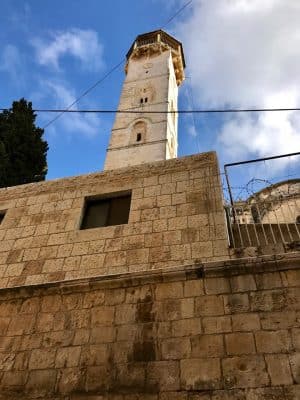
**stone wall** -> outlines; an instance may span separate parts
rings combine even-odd
[[[0,190],[0,211],[7,210],[4,220],[0,225],[0,287],[8,287],[43,283],[85,277],[165,268],[197,262],[228,258],[228,243],[223,210],[221,186],[217,162],[215,153],[204,154],[128,168],[65,179],[25,185]],[[132,200],[128,224],[93,229],[79,230],[84,206],[84,197],[132,190]]]
[[[172,269],[165,273],[156,271],[121,275],[110,278],[94,278],[22,288],[4,289],[0,291],[0,398],[8,400],[36,398],[74,400],[139,400],[230,400],[295,400],[300,398],[300,270],[299,255],[291,254],[283,259],[275,256],[262,259],[214,263]]]

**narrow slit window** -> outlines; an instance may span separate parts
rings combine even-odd
[[[148,98],[146,97],[145,96],[144,102],[147,103],[148,102]]]
[[[142,138],[142,134],[141,133],[137,133],[137,136],[136,141],[139,142],[140,142]]]
[[[140,101],[141,105],[143,102],[143,98],[141,98]]]
[[[5,212],[0,211],[0,226],[1,224],[2,223],[5,216]]]
[[[116,225],[126,224],[128,223],[131,200],[131,194],[108,198],[96,199],[87,199],[86,201],[84,213],[82,223],[80,229],[86,229]]]

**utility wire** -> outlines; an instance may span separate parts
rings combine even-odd
[[[172,20],[176,18],[183,10],[191,4],[193,0],[188,1],[185,5],[184,5],[170,18],[169,19],[162,27],[161,29],[163,29],[168,25],[170,24]]]
[[[43,128],[44,129],[61,117],[64,113],[69,112],[74,112],[77,110],[70,110],[72,106],[73,106],[77,103],[97,86],[101,83],[117,69],[124,61],[124,59],[123,59],[111,69],[101,78],[92,85],[87,89],[69,105],[66,109],[60,110],[57,112],[61,113],[47,123]],[[34,111],[38,112],[38,109]]]
[[[60,115],[64,113],[104,113],[110,114],[114,113],[131,114],[188,114],[194,114],[217,113],[235,113],[258,112],[281,112],[296,111],[300,111],[300,108],[274,108],[240,109],[209,109],[187,110],[169,110],[159,111],[155,110],[151,111],[145,110],[134,110],[130,109],[118,110],[110,110],[112,109],[104,110],[96,109],[88,110],[84,109],[78,110],[71,110],[69,107],[65,109],[34,109],[33,111],[38,113],[40,112],[57,113],[61,113]],[[0,108],[0,111],[8,111],[10,108]],[[55,119],[51,120],[54,121]]]
[[[44,129],[57,120],[65,113],[71,111],[70,109],[76,104],[84,97],[96,87],[99,85],[117,69],[119,68],[121,64],[125,61],[124,57],[122,60],[109,70],[106,74],[87,89],[68,106],[64,109],[59,111],[59,115],[58,115],[47,123],[46,124],[43,128]],[[188,2],[175,13],[163,26],[163,28],[165,27],[185,9],[188,5],[192,3],[193,0],[191,0]],[[38,112],[38,109],[34,111]],[[53,111],[48,111],[51,112]]]

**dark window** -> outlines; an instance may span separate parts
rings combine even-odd
[[[146,104],[148,102],[148,98],[146,96],[144,100],[145,102]]]
[[[5,214],[5,212],[1,211],[0,212],[0,224],[1,224],[4,218]]]
[[[140,101],[141,105],[143,102],[143,98],[141,98]]]
[[[296,224],[300,224],[300,216],[299,214],[296,218]]]
[[[131,194],[117,197],[97,199],[88,199],[86,202],[84,214],[82,222],[81,229],[88,229],[92,228],[109,226],[114,225],[127,224],[128,222],[130,208],[131,198]]]
[[[141,133],[137,133],[137,136],[136,141],[139,142],[140,142],[142,137]]]

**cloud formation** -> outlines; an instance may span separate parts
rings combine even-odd
[[[83,69],[91,71],[99,71],[103,66],[103,47],[98,38],[97,32],[90,30],[85,30],[74,28],[69,30],[53,32],[51,34],[51,40],[34,39],[32,43],[36,51],[36,57],[39,64],[52,67],[57,70],[60,70],[61,59],[65,56],[69,55],[79,60]]]
[[[71,135],[73,134],[84,135],[88,137],[93,137],[99,133],[100,122],[100,118],[95,114],[65,113],[59,118],[55,124],[51,125],[48,129],[51,131],[57,131]],[[54,106],[52,108],[63,109],[73,103],[77,96],[74,89],[68,85],[66,81],[52,80],[43,80],[39,83],[41,89],[32,94],[33,99],[38,103],[42,103],[46,100]],[[43,124],[45,124],[51,119],[55,117],[55,114],[43,114]],[[76,103],[72,108],[74,110],[78,109]]]
[[[2,52],[2,56],[0,60],[0,71],[4,71],[10,74],[11,78],[13,79],[14,83],[18,83],[20,80],[20,73],[22,65],[20,53],[17,47],[13,45],[9,44],[7,44],[4,48]]]
[[[296,1],[283,2],[279,0],[219,0],[209,1],[193,0],[191,11],[186,19],[175,27],[175,34],[183,41],[188,67],[187,73],[192,75],[195,102],[197,107],[250,107],[257,108],[300,107],[300,75],[298,69],[300,62],[299,44],[300,36],[300,2]],[[220,129],[218,137],[218,148],[227,160],[231,159],[287,153],[300,150],[300,112],[283,112],[281,113],[269,113],[230,115]]]

